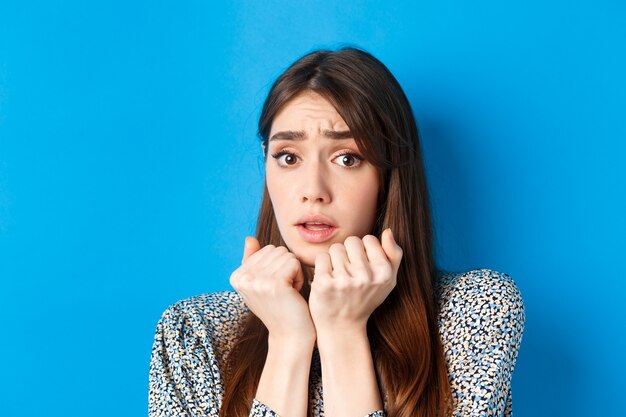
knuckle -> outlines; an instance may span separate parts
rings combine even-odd
[[[362,290],[370,286],[370,283],[362,280],[353,280],[351,283],[351,287],[352,287],[357,290]]]
[[[325,294],[329,292],[331,288],[330,282],[325,279],[321,279],[317,278],[319,279],[314,279],[312,286],[313,285],[318,288],[320,292]]]
[[[364,266],[357,266],[352,268],[352,275],[355,276],[366,278],[371,278],[372,274],[371,270],[368,268]]]
[[[378,241],[378,239],[373,235],[369,234],[365,236],[364,236],[362,240],[367,243],[373,243]]]
[[[394,280],[394,276],[391,274],[387,274],[383,276],[381,280],[381,283],[385,285],[392,283]]]
[[[262,294],[267,292],[269,288],[269,284],[268,281],[264,280],[259,280],[253,283],[253,288],[256,293],[260,293]]]
[[[254,275],[249,271],[243,271],[239,274],[238,279],[241,282],[248,282],[253,281],[253,279]]]
[[[347,269],[342,269],[333,271],[332,276],[333,277],[332,281],[333,283],[337,283],[342,282],[346,280],[351,279],[351,276]]]
[[[327,291],[332,285],[332,278],[330,274],[326,273],[318,273],[314,274],[313,279],[311,284],[312,288],[313,286],[317,287],[320,291]]]
[[[393,268],[391,264],[387,263],[384,267],[385,276],[391,276],[393,273]]]
[[[358,243],[362,240],[359,237],[355,236],[350,236],[345,239],[344,244],[353,244]]]
[[[280,253],[283,254],[288,252],[288,249],[284,246],[279,246],[275,248],[275,251]]]
[[[388,261],[384,260],[377,260],[373,262],[372,263],[372,269],[376,270],[379,273],[384,272],[390,268],[390,265]]]
[[[268,282],[264,282],[261,286],[262,291],[267,294],[271,294],[275,293],[275,287],[274,282],[270,281],[266,281]]]
[[[349,287],[349,282],[345,279],[340,279],[335,281],[334,283],[334,287],[337,291],[341,292],[347,290]]]
[[[312,278],[312,282],[316,282],[318,283],[325,282],[328,280],[329,274],[324,272],[314,271],[313,274]]]
[[[396,276],[392,271],[388,271],[390,272],[381,276],[378,282],[383,287],[388,288],[386,287],[390,287],[392,288],[396,286]]]
[[[289,257],[285,264],[286,266],[291,268],[295,268],[299,267],[299,262],[295,256],[293,257]]]
[[[270,244],[266,245],[263,249],[267,252],[269,252],[275,249],[276,247],[276,246],[272,244]]]
[[[335,242],[337,243],[333,243],[329,248],[329,250],[338,250],[344,247],[345,246],[341,243]]]
[[[237,276],[235,274],[231,274],[229,281],[231,286],[234,286],[232,287],[237,288],[238,281],[237,280]]]

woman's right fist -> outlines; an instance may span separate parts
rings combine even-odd
[[[307,302],[299,292],[304,284],[304,278],[301,265],[297,258],[283,246],[268,245],[262,248],[255,237],[246,237],[242,265],[231,274],[230,283],[239,294],[247,306],[264,324],[268,329],[270,338],[282,340],[306,341],[315,340],[315,329],[309,311]]]

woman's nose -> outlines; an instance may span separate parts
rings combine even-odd
[[[328,174],[324,171],[319,163],[310,163],[307,169],[303,170],[303,177],[301,185],[301,201],[328,203],[331,199]]]

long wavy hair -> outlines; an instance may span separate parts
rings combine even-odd
[[[410,104],[398,82],[384,64],[367,52],[354,48],[344,48],[336,51],[321,50],[305,55],[289,67],[273,84],[263,107],[258,126],[258,133],[266,151],[272,123],[276,115],[292,98],[305,91],[315,92],[330,102],[344,119],[365,159],[378,168],[381,185],[378,196],[377,217],[371,233],[378,237],[387,226],[392,229],[395,239],[403,250],[403,257],[397,276],[397,285],[387,298],[371,315],[367,328],[379,386],[387,417],[442,417],[451,415],[451,395],[442,343],[439,335],[434,287],[438,273],[433,258],[433,235],[426,181],[417,128]],[[223,400],[220,411],[221,417],[247,417],[257,389],[267,353],[268,330],[257,317],[249,313],[235,347],[226,360]],[[265,185],[258,220],[256,234],[261,245],[285,246],[278,228],[269,194]],[[306,284],[302,292],[306,298],[310,289]]]

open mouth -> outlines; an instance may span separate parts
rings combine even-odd
[[[296,226],[302,238],[307,241],[311,243],[318,243],[323,242],[331,238],[335,233],[338,228],[324,223],[318,222],[307,222],[305,223],[301,223]]]
[[[326,230],[333,227],[327,224],[318,222],[306,222],[308,223],[303,223],[299,225],[309,230],[316,231],[322,230]]]

